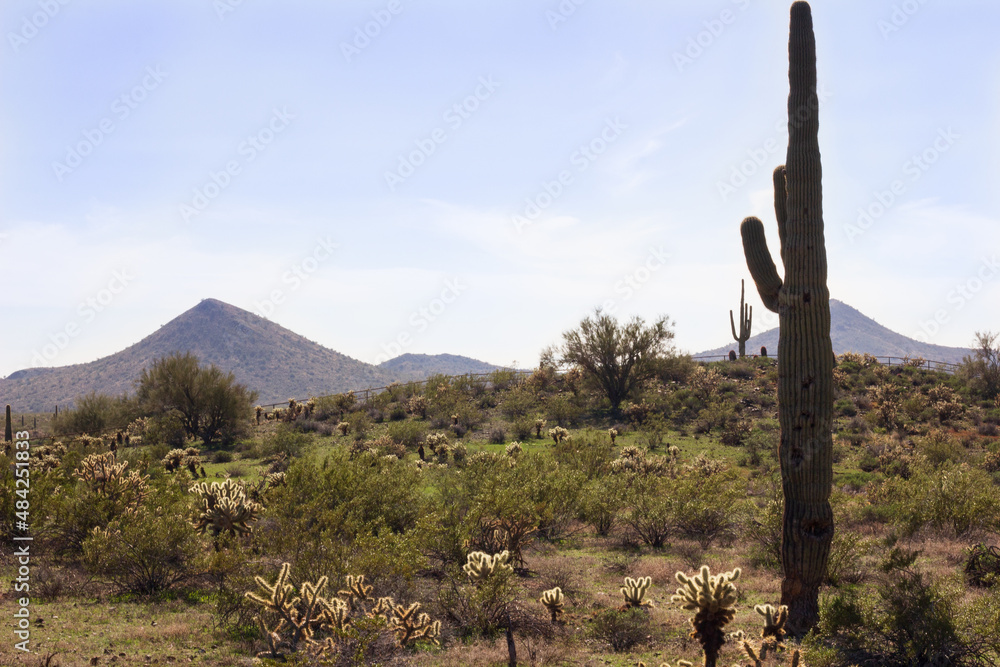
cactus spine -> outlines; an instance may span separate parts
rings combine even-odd
[[[732,333],[733,337],[739,344],[739,357],[744,358],[746,354],[745,342],[750,338],[752,315],[752,306],[744,303],[745,287],[745,281],[741,279],[740,326],[738,335],[737,333],[732,310],[730,310],[730,316]]]
[[[779,314],[778,382],[780,435],[779,453],[784,499],[782,554],[783,574],[781,603],[789,607],[788,628],[794,634],[803,634],[818,620],[818,590],[826,572],[834,525],[829,498],[832,481],[832,399],[834,358],[830,336],[830,312],[822,213],[821,167],[818,140],[815,40],[809,3],[801,1],[793,3],[790,14],[788,123],[789,141],[785,164],[774,171],[774,196],[784,280],[779,277],[767,247],[761,220],[748,216],[740,226],[747,263],[765,307]]]

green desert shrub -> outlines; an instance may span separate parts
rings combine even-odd
[[[192,576],[196,569],[194,565],[200,550],[195,533],[187,523],[176,518],[181,509],[158,507],[154,509],[144,509],[134,514],[127,514],[113,520],[104,528],[94,528],[83,543],[83,564],[90,573],[111,584],[118,593],[153,594],[164,590]]]
[[[818,635],[825,644],[833,646],[839,655],[841,664],[876,664],[888,667],[911,667],[921,665],[988,665],[990,647],[960,625],[961,614],[955,597],[914,567],[918,553],[892,548],[879,565],[874,587],[864,588],[849,587],[840,589],[822,602]]]
[[[423,439],[426,433],[426,428],[425,424],[415,421],[402,421],[389,424],[387,431],[387,435],[392,441],[402,445],[409,449],[415,449]]]
[[[873,491],[873,504],[880,505],[885,514],[908,534],[912,534],[926,526],[938,530],[947,530],[958,536],[977,530],[997,531],[1000,527],[1000,495],[991,477],[985,471],[962,464],[947,463],[936,468],[925,462],[918,462],[913,465],[914,472],[908,480],[897,477],[887,479]]]

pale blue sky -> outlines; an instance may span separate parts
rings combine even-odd
[[[738,306],[740,278],[749,280],[737,229],[744,215],[759,215],[775,239],[769,172],[784,159],[788,1],[425,1],[160,0],[151,2],[7,0],[0,7],[4,41],[0,63],[0,250],[8,285],[0,294],[5,325],[0,328],[0,376],[28,366],[81,363],[119,351],[208,296],[257,312],[324,345],[369,363],[399,352],[464,354],[496,363],[536,364],[539,351],[605,301],[621,316],[672,317],[681,349],[698,352],[730,341],[728,310]],[[823,104],[820,115],[830,293],[898,332],[946,345],[969,345],[975,330],[1000,329],[1000,196],[1000,49],[995,38],[1000,4],[988,1],[817,1],[813,3]],[[755,333],[776,325],[748,284]],[[866,229],[856,225],[860,207],[876,212]],[[375,35],[346,49],[366,27]]]

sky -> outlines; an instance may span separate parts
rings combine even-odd
[[[670,317],[678,349],[693,353],[731,342],[728,311],[739,306],[739,282],[745,278],[755,334],[777,325],[777,316],[764,310],[746,268],[738,229],[744,216],[761,217],[773,250],[777,246],[770,172],[785,160],[788,3],[765,0],[424,0],[148,0],[5,0],[0,6],[0,147],[0,254],[7,289],[0,290],[0,377],[26,367],[80,364],[123,350],[207,297],[256,313],[334,350],[373,364],[402,353],[461,354],[498,364],[537,365],[539,352],[599,307],[621,319]],[[969,346],[976,331],[1000,329],[1000,43],[995,39],[1000,3],[987,0],[817,0],[812,3],[817,45],[825,229],[830,294],[903,335],[942,345]]]

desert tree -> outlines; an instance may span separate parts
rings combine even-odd
[[[641,383],[655,374],[657,360],[671,353],[673,349],[668,345],[674,336],[670,319],[663,315],[649,325],[640,317],[636,316],[624,323],[619,323],[616,318],[598,308],[593,315],[584,318],[578,328],[563,333],[563,344],[559,350],[561,363],[579,367],[589,379],[595,382],[609,401],[613,411],[617,412],[621,404]]]
[[[236,382],[233,374],[224,372],[213,365],[202,367],[195,355],[176,353],[160,359],[144,370],[137,382],[137,398],[143,411],[150,416],[176,415],[188,436],[201,438],[206,446],[231,442],[250,419],[257,393]]]

